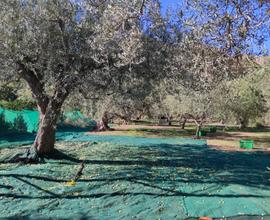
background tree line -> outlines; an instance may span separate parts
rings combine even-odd
[[[249,121],[262,117],[267,112],[269,92],[268,85],[260,88],[256,85],[263,85],[264,80],[256,81],[252,78],[263,72],[265,79],[269,79],[269,72],[266,66],[257,64],[256,56],[265,54],[264,42],[269,36],[269,1],[238,1],[234,0],[208,1],[193,0],[182,4],[179,8],[162,15],[160,2],[156,0],[119,1],[107,0],[82,0],[78,1],[62,0],[38,1],[2,0],[0,4],[1,9],[0,16],[0,49],[1,81],[5,84],[21,79],[26,83],[36,104],[40,114],[39,129],[31,152],[38,156],[54,152],[56,124],[63,107],[73,106],[84,109],[90,116],[101,119],[98,129],[103,130],[108,128],[108,121],[116,117],[121,118],[126,121],[144,117],[153,118],[164,114],[168,120],[190,118],[197,124],[197,133],[206,119],[230,120],[234,118],[243,127],[247,126]],[[82,96],[86,101],[82,102]]]

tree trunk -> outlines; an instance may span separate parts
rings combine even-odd
[[[201,124],[195,124],[197,125],[196,130],[196,134],[195,135],[196,139],[199,139],[200,138],[199,133],[201,130]]]
[[[239,128],[241,129],[245,129],[247,127],[247,123],[244,119],[240,118],[239,121],[240,123]]]
[[[37,163],[41,161],[44,156],[51,156],[54,152],[55,137],[56,129],[56,125],[58,117],[60,114],[62,104],[64,100],[64,98],[60,103],[59,100],[52,99],[48,103],[46,108],[46,104],[38,106],[39,111],[40,115],[39,122],[39,128],[33,145],[31,148],[27,149],[25,153],[16,155],[7,161],[11,163],[19,163],[17,162],[26,163]]]
[[[96,131],[104,131],[113,130],[109,127],[108,122],[109,124],[109,119],[107,113],[104,113],[103,117],[102,117],[100,122],[99,122],[97,126]]]
[[[97,129],[95,130],[100,131],[105,131],[110,130],[110,126],[109,128],[108,123],[107,121],[102,119],[99,123],[98,122]]]
[[[58,91],[60,92],[56,92],[54,98],[51,99],[47,104],[48,105],[39,105],[38,107],[40,116],[39,117],[39,125],[38,132],[35,139],[34,144],[33,146],[39,156],[46,155],[48,155],[54,152],[55,137],[56,133],[57,121],[60,115],[62,105],[65,99],[68,95],[68,93],[66,92]]]
[[[141,120],[143,115],[143,112],[141,112],[136,118],[137,121]]]
[[[60,114],[60,110],[54,109],[49,105],[47,108],[46,112],[44,113],[41,111],[39,111],[40,115],[38,133],[37,133],[33,147],[35,148],[39,156],[40,155],[44,155],[52,153],[54,150],[55,139],[56,129],[57,120]]]
[[[168,127],[169,126],[173,125],[172,124],[172,119],[174,119],[170,116],[167,116]]]
[[[200,139],[200,134],[199,136],[203,123],[204,118],[203,120],[203,118],[199,119],[194,118],[194,121],[196,125],[196,132],[195,137],[196,139]]]
[[[40,114],[39,121],[39,127],[37,135],[34,142],[33,146],[29,149],[22,155],[16,155],[9,161],[14,162],[34,163],[39,161],[44,155],[48,155],[54,152],[55,135],[56,131],[56,125],[63,103],[68,96],[74,85],[74,82],[70,83],[64,80],[59,80],[65,77],[65,73],[61,72],[59,76],[55,85],[55,89],[54,93],[52,97],[46,94],[45,85],[45,81],[39,71],[34,71],[26,66],[23,62],[17,62],[17,71],[20,76],[26,81],[30,88],[33,96],[36,100],[38,105],[38,109]]]
[[[182,123],[181,127],[184,131],[186,123],[187,122],[187,118],[185,116],[184,119]]]

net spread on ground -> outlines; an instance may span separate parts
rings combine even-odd
[[[207,216],[216,217],[244,215],[255,215],[262,216],[270,214],[270,172],[266,169],[270,162],[269,155],[257,152],[223,152],[209,148],[204,140],[198,140],[175,138],[152,138],[117,136],[88,135],[78,132],[59,132],[57,136],[58,140],[56,146],[64,159],[47,159],[45,163],[34,165],[0,164],[0,217],[23,216],[29,216],[34,219],[44,217],[56,219],[61,218],[77,219],[83,217],[90,219],[185,219],[189,217]],[[23,141],[9,138],[1,148],[0,157],[2,161],[12,154],[25,148],[24,144],[31,143],[33,136],[28,136]],[[80,166],[80,160],[86,161],[82,177],[74,184],[69,187],[66,183],[70,181]],[[15,143],[16,148],[10,148]]]

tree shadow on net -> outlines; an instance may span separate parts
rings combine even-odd
[[[68,181],[65,179],[31,174],[0,174],[0,176],[8,178],[15,178],[26,184],[30,185],[37,190],[47,194],[46,196],[39,196],[21,195],[10,193],[1,193],[0,196],[5,197],[12,197],[24,199],[39,199],[62,198],[68,199],[85,198],[94,198],[106,196],[138,195],[157,196],[182,196],[205,197],[214,197],[237,198],[241,197],[252,198],[266,198],[268,197],[256,193],[252,194],[239,195],[235,194],[211,194],[198,190],[190,193],[184,192],[179,189],[183,183],[192,184],[215,184],[209,188],[208,191],[214,191],[222,187],[232,184],[238,184],[242,186],[248,186],[260,189],[269,189],[270,172],[265,168],[270,165],[270,160],[268,155],[258,152],[247,153],[245,152],[224,152],[208,148],[207,146],[181,145],[160,144],[155,146],[147,146],[143,148],[144,153],[140,151],[136,152],[132,151],[131,158],[138,158],[135,160],[122,159],[114,160],[92,160],[88,159],[84,160],[86,166],[102,165],[117,168],[110,176],[110,171],[101,173],[99,178],[85,178],[77,181],[83,183],[97,182],[110,183],[117,181],[126,181],[132,184],[137,184],[161,191],[161,193],[151,192],[122,192],[81,194],[77,196],[73,195],[62,195],[46,190],[29,180],[24,180],[28,178],[41,181],[58,182],[63,182]],[[76,159],[76,156],[67,155],[66,153],[58,151],[54,156],[53,160],[72,162],[72,164],[82,162],[82,160]],[[123,153],[119,147],[119,151],[113,151],[113,155],[108,152],[107,158],[113,158],[117,153],[119,157]],[[171,176],[177,172],[177,178],[172,179]],[[85,174],[92,171],[84,170]],[[165,183],[167,187],[161,185]]]
[[[61,218],[53,217],[54,218],[47,217],[33,217],[30,215],[22,215],[18,216],[15,216],[3,218],[0,218],[2,220],[19,220],[17,219],[22,220],[74,220],[72,219],[81,220],[97,220],[97,219],[93,217],[88,215],[86,216],[82,215],[78,215],[74,217],[66,218]]]

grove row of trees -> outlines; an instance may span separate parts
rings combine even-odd
[[[264,112],[264,94],[256,87],[252,88],[241,81],[243,77],[258,70],[254,62],[254,54],[261,54],[265,53],[264,42],[269,34],[269,1],[238,1],[232,0],[212,1],[192,0],[181,4],[178,9],[172,10],[162,15],[159,0],[77,0],[1,0],[0,5],[0,80],[6,84],[19,78],[24,80],[30,89],[40,111],[39,129],[31,152],[41,155],[53,153],[54,149],[56,125],[63,105],[77,102],[82,103],[82,96],[86,101],[88,108],[103,119],[99,129],[106,129],[106,121],[113,117],[119,117],[128,120],[134,116],[139,118],[146,115],[163,114],[173,117],[178,114],[189,114],[199,126],[205,118],[209,116],[209,111],[217,111],[212,107],[216,102],[225,107],[230,104],[213,101],[217,99],[227,100],[233,106],[237,103],[248,104],[245,97],[256,99],[256,103],[250,102],[254,105],[245,109],[259,108],[255,115]],[[253,117],[250,113],[240,115],[241,110],[230,107],[231,111],[244,124]],[[238,81],[242,88],[237,95]],[[229,93],[224,92],[233,89],[237,92]],[[229,117],[224,111],[224,118]],[[227,94],[235,94],[227,98]],[[246,91],[244,96],[240,92]]]
[[[166,118],[168,125],[177,120],[184,130],[187,121],[193,121],[196,125],[201,127],[203,122],[213,122],[225,124],[237,125],[241,128],[245,128],[251,123],[255,124],[258,126],[269,123],[270,93],[270,86],[268,85],[270,74],[269,67],[266,65],[244,76],[231,80],[222,80],[216,87],[211,90],[203,91],[197,91],[178,85],[177,92],[172,90],[163,83],[157,84],[150,92],[139,87],[140,91],[135,95],[109,95],[99,99],[93,99],[82,101],[84,97],[79,94],[70,97],[65,103],[64,108],[71,109],[78,108],[90,117],[100,121],[100,130],[105,130],[110,129],[108,125],[109,121],[124,123],[128,123],[134,120],[148,119],[157,120],[162,117]]]

